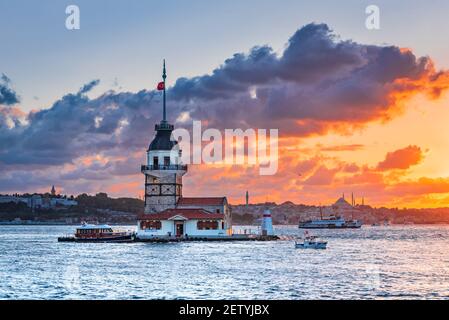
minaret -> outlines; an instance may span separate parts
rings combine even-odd
[[[246,191],[246,209],[248,209],[249,203],[249,193],[250,192]]]
[[[163,118],[160,123],[155,126],[156,134],[147,151],[147,164],[142,166],[141,170],[145,177],[145,214],[157,213],[169,209],[175,208],[179,199],[182,195],[182,177],[187,171],[187,165],[183,165],[181,161],[181,151],[177,141],[172,140],[172,133],[174,126],[168,123],[166,115],[166,89],[165,82],[167,77],[166,72],[165,60],[164,59],[162,79],[163,77]]]

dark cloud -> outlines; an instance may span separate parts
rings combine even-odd
[[[19,98],[16,93],[10,86],[10,80],[5,74],[1,74],[0,81],[0,105],[13,105],[19,102]]]
[[[239,53],[226,60],[220,68],[214,70],[212,74],[189,79],[185,78],[178,79],[171,91],[176,99],[180,100],[199,99],[211,99],[231,97],[238,93],[247,92],[250,86],[272,84],[288,81],[310,85],[321,79],[328,79],[342,74],[362,64],[363,60],[363,51],[359,45],[348,41],[335,42],[335,38],[326,24],[310,24],[297,31],[289,40],[288,46],[281,57],[277,57],[272,48],[265,46],[254,47],[248,54]]]
[[[84,90],[76,94],[68,94],[54,104],[51,108],[30,113],[26,119],[28,123],[23,125],[16,117],[10,115],[10,119],[15,120],[17,124],[11,128],[7,126],[5,121],[0,122],[0,146],[5,146],[0,151],[0,161],[4,164],[36,164],[59,165],[66,163],[72,163],[74,159],[87,155],[100,153],[104,151],[134,149],[145,146],[152,134],[151,123],[157,121],[149,115],[153,93],[145,92],[135,94],[125,93],[109,93],[98,98],[91,100],[83,94]]]
[[[333,131],[349,130],[353,126],[361,126],[371,121],[388,119],[401,110],[396,95],[399,91],[401,99],[417,92],[429,93],[434,98],[448,88],[448,73],[435,70],[429,57],[418,58],[410,51],[391,46],[385,47],[359,44],[351,41],[342,41],[324,24],[310,24],[298,30],[289,40],[283,53],[278,55],[270,46],[258,46],[245,53],[235,54],[209,75],[178,79],[173,87],[168,89],[168,114],[172,123],[181,112],[186,112],[193,120],[206,120],[209,126],[219,128],[279,128],[281,135],[305,136]],[[25,115],[0,107],[0,167],[61,166],[67,164],[78,165],[76,161],[81,157],[99,154],[112,158],[125,158],[136,152],[144,152],[153,135],[154,125],[161,117],[161,97],[159,92],[142,90],[136,93],[110,91],[92,100],[85,95],[100,82],[95,80],[85,84],[76,94],[67,94],[48,108]],[[11,105],[19,100],[9,86],[9,78],[2,79],[2,98]],[[128,173],[125,162],[119,162],[108,168],[97,168],[98,172]],[[189,126],[189,123],[178,123],[177,126]],[[7,183],[0,178],[0,185]],[[90,176],[95,178],[95,173],[91,171]]]
[[[281,134],[296,135],[321,134],[331,130],[339,130],[344,122],[344,130],[376,120],[387,120],[394,114],[400,111],[400,98],[394,95],[398,92],[403,92],[402,98],[419,91],[437,96],[448,87],[448,72],[436,72],[431,61],[428,57],[417,58],[411,51],[392,46],[385,47],[359,44],[351,41],[342,41],[324,24],[309,24],[299,30],[291,37],[283,54],[278,56],[267,46],[253,48],[248,54],[236,54],[209,75],[187,79],[179,79],[168,95],[176,100],[176,105],[189,112],[193,118],[208,120],[211,126],[231,128],[238,126],[280,128]],[[248,93],[252,90],[256,92],[257,99],[253,99]]]
[[[90,91],[96,86],[100,83],[100,80],[96,79],[98,80],[94,80],[86,84],[81,88],[80,89],[78,93],[80,94],[84,94],[89,92]]]
[[[329,77],[336,77],[361,65],[365,61],[364,56],[363,47],[350,41],[339,41],[332,33],[328,26],[324,24],[309,24],[297,31],[289,40],[288,46],[279,60],[279,72],[283,79],[291,80],[296,82],[309,84],[322,79],[329,79]]]

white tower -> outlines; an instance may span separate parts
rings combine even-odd
[[[168,123],[166,119],[166,93],[165,86],[166,74],[165,61],[164,59],[163,76],[163,119],[160,124],[155,126],[156,135],[149,147],[147,153],[147,164],[142,166],[141,170],[145,177],[145,214],[157,213],[169,209],[175,208],[179,199],[182,195],[182,177],[187,171],[187,165],[181,164],[181,152],[177,141],[172,140],[172,133],[174,126]]]
[[[271,211],[268,209],[267,208],[264,212],[262,222],[262,235],[265,236],[274,236],[274,232],[273,229]]]

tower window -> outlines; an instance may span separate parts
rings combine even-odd
[[[158,157],[154,157],[153,160],[153,164],[155,167],[159,166],[159,158]]]
[[[164,166],[169,166],[170,164],[170,157],[164,157]]]

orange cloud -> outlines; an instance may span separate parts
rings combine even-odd
[[[423,158],[423,154],[421,148],[414,146],[408,146],[406,148],[394,151],[387,154],[385,160],[378,164],[377,169],[385,171],[396,169],[403,169],[401,170],[407,169],[414,165],[419,164]]]
[[[438,194],[442,194],[449,193],[449,178],[439,178],[435,179],[423,177],[417,180],[404,182],[388,187],[387,190],[390,194],[401,196],[406,195],[415,195]]]
[[[333,182],[335,176],[338,171],[338,169],[329,169],[325,166],[322,166],[316,170],[312,176],[307,179],[304,183],[306,185],[331,185]]]
[[[111,185],[106,191],[113,194],[129,194],[130,192],[133,194],[139,194],[139,195],[144,192],[139,190],[142,189],[142,182],[140,181],[132,181],[130,182],[122,182]]]
[[[322,147],[321,150],[324,151],[336,152],[343,151],[354,151],[359,150],[364,148],[364,145],[360,144],[354,144],[352,145],[342,145],[334,146]]]

